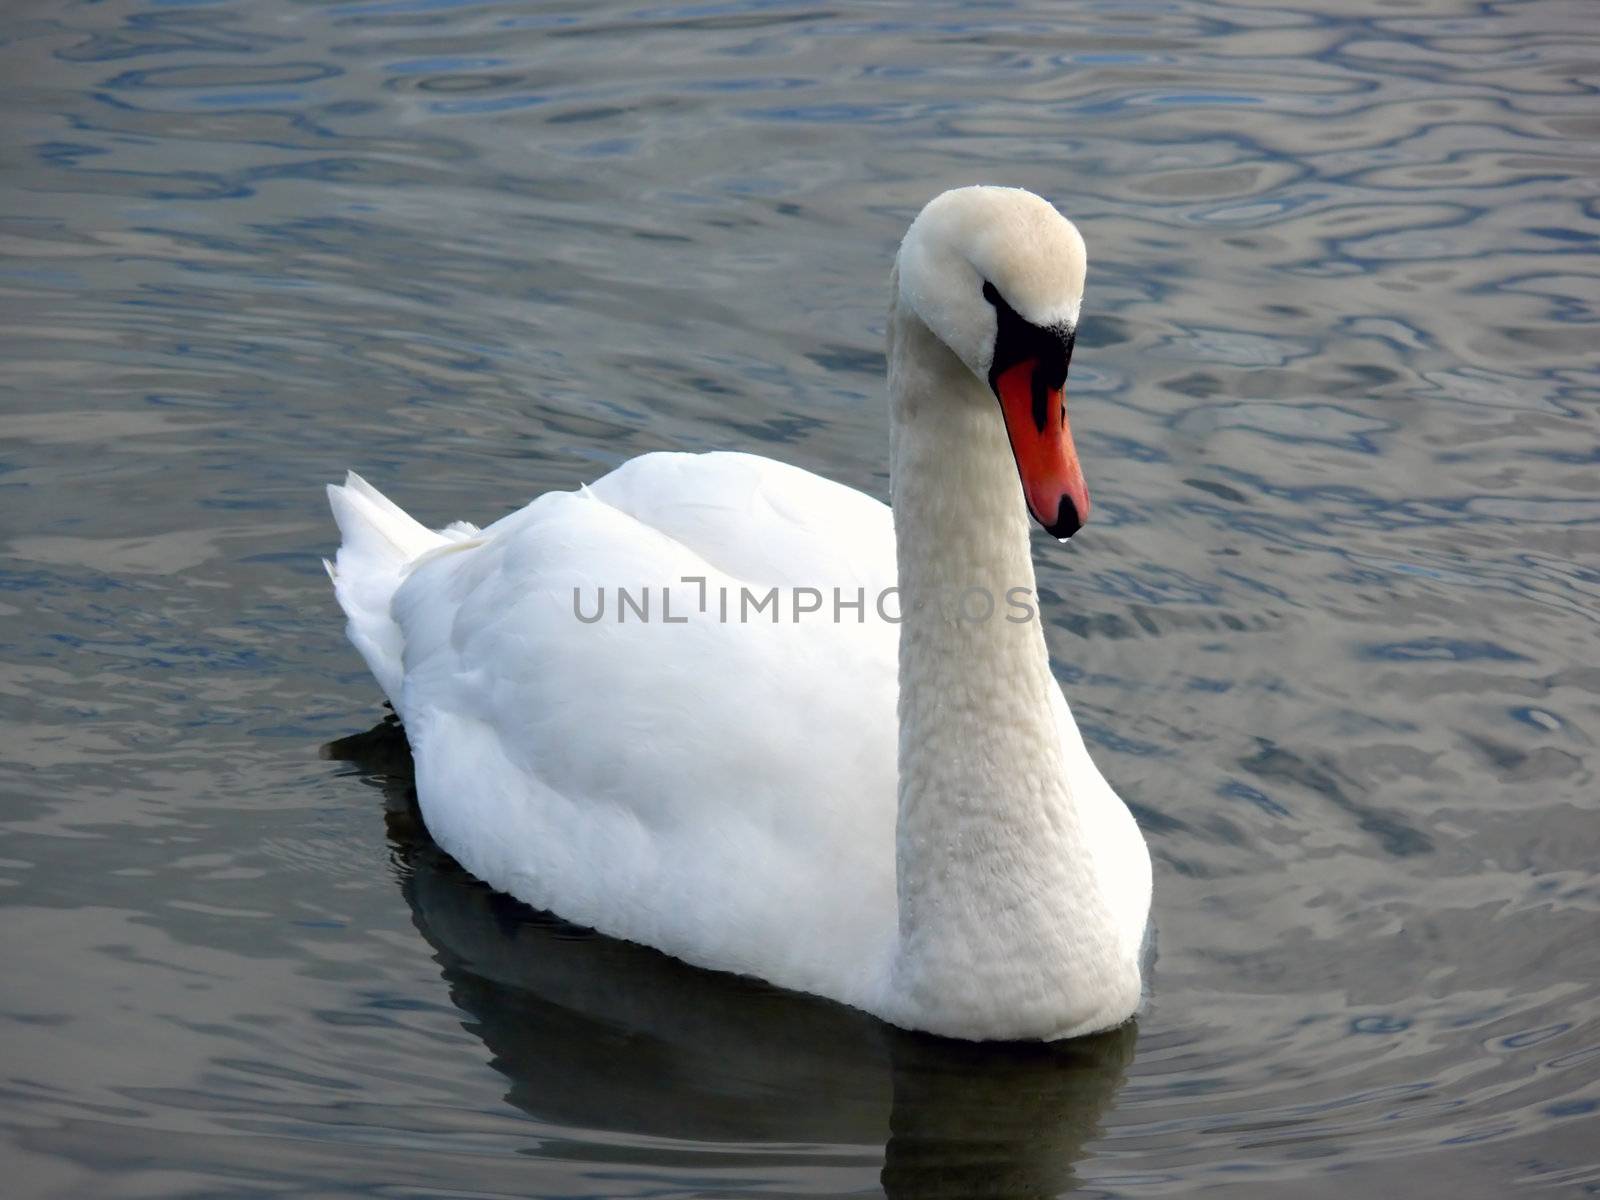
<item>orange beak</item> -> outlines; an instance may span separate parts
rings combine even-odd
[[[1063,540],[1071,537],[1087,519],[1090,507],[1087,489],[1066,417],[1064,386],[1049,386],[1035,357],[1018,361],[992,377],[1029,510],[1046,531]]]

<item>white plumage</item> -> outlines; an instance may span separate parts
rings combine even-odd
[[[909,295],[977,285],[937,261],[963,249],[936,206],[958,206],[956,227],[1006,228],[1018,269],[990,261],[984,269],[1017,312],[1077,310],[1082,241],[1054,209],[1026,193],[985,188],[948,193],[927,208],[902,249],[890,339],[896,511],[854,490],[769,459],[738,453],[643,455],[577,492],[550,492],[480,531],[467,524],[430,532],[354,474],[328,493],[344,539],[330,572],[354,642],[406,725],[424,819],[437,842],[477,877],[541,909],[700,964],[831,997],[904,1025],[964,1037],[1060,1037],[1121,1022],[1140,1000],[1139,955],[1151,891],[1148,855],[1132,819],[1089,759],[1046,660],[1039,622],[962,621],[931,601],[942,589],[1033,587],[1026,512],[994,396],[981,382],[995,350],[994,316],[968,305],[969,324],[932,332]],[[908,247],[937,264],[907,281]]]

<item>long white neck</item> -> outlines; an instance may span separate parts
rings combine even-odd
[[[1117,1022],[1138,1002],[1137,962],[1131,975],[1094,861],[1088,822],[1074,797],[1036,595],[1026,508],[997,402],[964,365],[901,303],[890,315],[891,464],[900,594],[897,879],[900,936],[891,985],[916,1025],[967,1038],[1060,1036]],[[1026,621],[1007,593],[1035,610]]]

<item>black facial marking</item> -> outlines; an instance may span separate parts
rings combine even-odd
[[[984,281],[983,296],[996,310],[998,326],[993,358],[988,380],[998,396],[998,378],[1004,371],[1022,361],[1035,360],[1037,364],[1032,379],[1032,413],[1037,431],[1044,433],[1049,420],[1048,407],[1049,392],[1064,387],[1075,339],[1075,327],[1066,324],[1045,328],[1027,322],[1007,303],[992,283]]]

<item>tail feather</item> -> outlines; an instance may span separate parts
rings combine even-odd
[[[347,550],[356,555],[396,561],[397,567],[446,540],[411,517],[356,473],[349,472],[344,485],[328,485],[329,502],[344,539],[336,565],[340,566]]]
[[[343,485],[328,485],[328,498],[343,540],[332,564],[325,562],[339,602],[348,619],[347,632],[390,700],[398,707],[403,671],[404,638],[391,613],[391,601],[409,565],[415,558],[454,540],[421,525],[360,476],[351,471]]]

